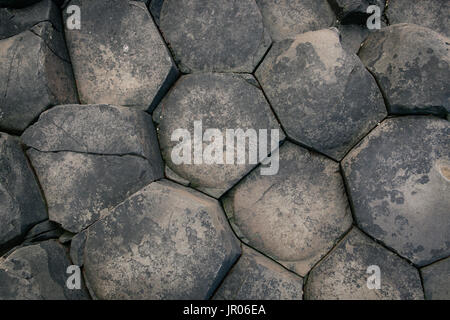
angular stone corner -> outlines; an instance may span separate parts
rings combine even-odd
[[[260,129],[266,129],[268,134],[267,145],[267,150],[275,150],[278,146],[278,141],[271,143],[272,136],[271,130],[278,129],[280,140],[284,139],[284,135],[261,90],[256,87],[238,75],[228,74],[201,73],[182,76],[169,93],[163,100],[157,110],[159,140],[163,157],[170,169],[179,176],[189,181],[193,187],[218,198],[236,183],[258,163],[253,164],[248,160],[249,144],[246,143],[245,150],[246,160],[244,164],[238,164],[237,159],[237,141],[234,145],[234,164],[226,164],[226,152],[224,147],[223,157],[218,156],[225,164],[208,163],[203,156],[200,163],[195,165],[195,151],[194,138],[194,122],[201,121],[203,133],[208,129],[219,129],[223,137],[222,142],[226,147],[226,130],[253,129],[258,133]],[[187,145],[190,149],[189,157],[192,164],[186,163],[188,159],[184,157],[185,162],[179,164],[173,158],[173,153],[180,154],[180,145]],[[192,140],[172,141],[172,136],[177,129],[187,130]],[[207,147],[215,145],[204,136],[202,155],[206,154]],[[258,145],[261,149],[263,143]]]
[[[112,210],[110,214],[87,229],[87,235],[84,251],[84,268],[86,280],[95,297],[102,299],[205,299],[210,297],[240,254],[240,245],[233,233],[217,200],[172,182],[162,180],[149,185],[132,196]]]
[[[55,107],[41,115],[38,122],[26,130],[22,136],[23,143],[30,148],[27,152],[39,178],[47,201],[50,220],[60,223],[64,229],[76,233],[87,227],[112,208],[132,194],[153,181],[163,177],[163,166],[156,135],[150,115],[142,111],[107,105],[67,105]]]
[[[424,295],[418,270],[396,255],[375,242],[354,227],[344,238],[310,273],[305,288],[305,299],[310,300],[422,300]],[[377,267],[379,268],[380,285],[377,290],[375,280]]]
[[[231,270],[215,294],[213,299],[218,300],[302,300],[303,290],[303,279],[300,277],[285,269],[281,266],[248,246],[243,245],[242,254],[238,261]]]
[[[285,142],[279,149],[279,163],[280,169],[277,175],[265,176],[260,175],[258,169],[252,172],[227,194],[224,199],[224,206],[231,223],[242,240],[302,276],[306,275],[313,265],[331,249],[342,235],[351,227],[352,221],[351,213],[342,178],[339,172],[339,164],[325,157],[308,151],[289,142]]]
[[[360,58],[377,80],[386,99],[389,112],[395,114],[420,114],[429,113],[439,115],[444,115],[450,113],[450,88],[448,84],[450,80],[450,39],[428,28],[410,24],[398,24],[384,28],[377,32],[371,33],[365,42],[359,53]]]
[[[255,73],[272,106],[288,136],[298,142],[308,146],[333,158],[339,160],[371,129],[385,117],[386,113],[383,98],[375,81],[358,58],[344,50],[341,46],[337,29],[327,29],[302,34],[293,39],[288,39],[274,44],[266,57]]]
[[[200,0],[164,0],[159,17],[161,30],[166,40],[173,51],[176,60],[182,72],[186,73],[199,72],[244,72],[251,73],[264,55],[272,42],[269,33],[264,26],[262,16],[259,9],[254,0],[227,1],[217,0],[204,1]]]
[[[145,4],[141,2],[124,0],[72,0],[69,4],[79,6],[82,12],[82,25],[80,30],[66,30],[66,38],[73,66],[81,104],[112,104],[152,111],[162,97],[178,76],[178,71],[171,58],[170,54],[155,25]]]
[[[450,190],[450,125],[448,121],[434,117],[414,116],[387,119],[375,129],[356,147],[347,155],[342,164],[357,223],[363,230],[417,265],[423,266],[450,255],[450,199],[448,195]]]
[[[421,269],[421,271],[425,293],[426,300],[450,300],[450,258],[445,259],[437,262]]]

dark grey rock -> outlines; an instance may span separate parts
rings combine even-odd
[[[40,1],[41,0],[0,0],[0,8],[2,7],[17,8],[21,8],[32,5]]]
[[[330,254],[321,261],[310,273],[305,288],[305,299],[313,300],[423,300],[423,291],[418,270],[396,255],[375,242],[354,227]],[[369,289],[368,284],[374,274],[368,267],[378,266],[380,271],[380,288]]]
[[[439,118],[418,116],[387,119],[367,136],[359,145],[350,152],[342,162],[343,170],[353,204],[355,217],[360,227],[372,236],[394,249],[401,255],[418,265],[423,266],[450,255],[450,198],[447,193],[450,188],[450,125],[448,121]]]
[[[433,300],[450,300],[450,258],[448,258],[421,269],[421,273],[423,278],[423,282],[425,293],[426,299]]]
[[[251,73],[259,62],[271,44],[269,32],[265,29],[260,11],[254,0],[227,1],[217,0],[204,1],[200,0],[164,0],[160,14],[160,27],[164,37],[173,51],[175,58],[182,72],[189,73],[199,71],[206,72],[210,71],[219,72],[244,72]]]
[[[66,30],[66,39],[72,61],[81,104],[101,103],[119,105],[152,111],[173,82],[178,76],[178,72],[172,60],[168,50],[155,25],[145,4],[137,1],[119,0],[72,0],[68,5],[79,5],[82,12],[82,26],[80,30]]]
[[[269,29],[271,37],[275,41],[279,41],[288,38],[294,37],[299,34],[309,31],[314,31],[332,26],[336,19],[332,9],[326,0],[304,0],[300,1],[294,0],[256,0],[262,14],[265,26]]]
[[[372,128],[385,117],[386,111],[382,96],[375,81],[356,55],[346,52],[341,46],[337,29],[326,29],[302,34],[293,39],[288,39],[274,44],[265,59],[256,71],[256,75],[272,106],[288,136],[296,141],[321,152],[335,159],[339,160]]]
[[[70,256],[73,263],[81,268],[84,264],[84,249],[87,236],[87,232],[86,230],[77,234],[72,238],[70,248]]]
[[[53,239],[58,239],[63,233],[63,231],[58,224],[48,220],[40,223],[36,225],[29,231],[25,237],[25,243],[27,244]]]
[[[59,237],[58,239],[59,243],[64,244],[69,244],[74,236],[75,236],[75,234],[67,231],[64,231]]]
[[[244,245],[242,249],[242,255],[227,276],[217,291],[214,296],[214,300],[302,300],[303,290],[303,279],[297,275],[285,269],[281,266],[253,249]]]
[[[48,22],[42,22],[30,29],[12,37],[0,41],[0,93],[0,128],[10,131],[21,132],[43,111],[56,104],[77,103],[76,91],[71,66],[69,62],[62,35]]]
[[[241,130],[253,129],[257,131],[261,129],[268,129],[268,150],[270,150],[271,129],[278,129],[280,140],[285,138],[261,90],[248,82],[238,75],[226,74],[198,73],[181,77],[174,87],[164,99],[156,111],[156,122],[159,122],[158,132],[162,155],[167,164],[174,173],[190,182],[192,186],[217,198],[236,183],[258,163],[252,164],[248,161],[248,143],[246,143],[246,160],[244,164],[237,163],[235,154],[234,164],[218,164],[209,164],[204,161],[200,164],[194,164],[194,121],[202,121],[203,130],[214,128],[219,129],[224,137],[223,142],[226,146],[226,129]],[[182,163],[177,165],[173,160],[172,155],[176,146],[180,145],[180,141],[172,141],[172,133],[179,128],[188,130],[191,136],[191,164]],[[203,150],[212,143],[203,141]],[[235,151],[237,148],[237,143],[235,143]],[[278,143],[274,149],[278,148]],[[224,149],[224,159],[226,154]]]
[[[386,98],[390,113],[397,114],[431,113],[440,115],[448,113],[450,109],[450,88],[448,84],[450,80],[450,39],[427,28],[409,24],[398,24],[384,28],[377,32],[371,33],[365,42],[359,53],[361,60],[376,78]]]
[[[66,282],[70,274],[66,273],[67,269],[71,264],[63,247],[55,240],[51,240],[34,245],[23,247],[16,250],[5,259],[0,261],[0,300],[74,300],[89,299],[88,293],[84,288],[71,290],[67,288]]]
[[[48,218],[45,203],[43,199],[37,182],[19,143],[18,139],[0,132],[0,255],[22,237],[35,224],[36,224]]]
[[[328,0],[331,6],[335,11],[339,20],[345,24],[365,24],[369,15],[371,14],[367,14],[367,10],[368,6],[372,5],[376,5],[380,7],[382,13],[383,13],[386,5],[386,0]]]
[[[363,26],[350,24],[351,25],[338,25],[337,27],[340,33],[341,44],[344,49],[351,53],[357,54],[362,44],[369,34],[370,30]]]
[[[193,190],[168,181],[162,180],[151,184],[138,192],[118,206],[106,217],[87,229],[87,235],[84,252],[84,268],[86,280],[91,290],[98,299],[205,299],[209,298],[240,254],[239,241],[235,238],[217,201]]]

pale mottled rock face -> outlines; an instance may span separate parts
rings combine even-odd
[[[257,170],[251,173],[227,194],[224,199],[224,207],[238,235],[251,246],[266,254],[290,269],[301,275],[306,275],[313,265],[330,250],[340,237],[350,228],[352,221],[350,210],[338,164],[324,157],[308,151],[289,142],[285,142],[279,151],[280,155],[280,170],[276,176],[261,176]]]
[[[66,30],[66,39],[72,61],[80,99],[82,104],[102,103],[120,105],[140,109],[152,111],[173,82],[178,76],[178,72],[145,4],[141,2],[124,0],[72,0],[68,5],[78,5],[82,13],[82,25],[81,30]]]
[[[344,238],[333,251],[318,264],[309,274],[305,289],[305,298],[311,300],[416,300],[423,299],[423,294],[421,282],[418,270],[404,260],[375,242],[354,227]],[[373,284],[369,279],[373,275],[373,271],[368,272],[369,266],[378,266],[380,270],[380,289],[368,289],[368,283]]]
[[[183,186],[163,180],[151,184],[135,194],[114,209],[109,215],[92,226],[87,231],[87,237],[84,249],[84,267],[86,279],[95,297],[102,299],[204,299],[210,297],[240,254],[239,242],[233,234],[218,201]]]
[[[385,117],[386,112],[382,96],[374,79],[355,55],[349,53],[341,47],[337,30],[332,29],[303,33],[292,39],[284,40],[273,45],[265,59],[256,71],[256,75],[288,136],[296,141],[321,152],[335,159],[339,160],[372,128]]]
[[[50,220],[60,223],[67,231],[78,232],[85,228],[101,217],[110,209],[149,183],[163,176],[163,165],[154,128],[149,114],[128,108],[105,105],[68,105],[55,107],[42,115],[38,122],[25,131],[21,140],[30,148],[27,152],[35,169],[47,200]]]
[[[50,240],[34,245],[19,248],[14,251],[4,259],[0,261],[0,299],[5,300],[73,300],[89,299],[89,295],[83,285],[80,290],[71,290],[67,288],[66,281],[69,275],[66,272],[67,268],[71,265],[64,247],[54,240]]]
[[[0,255],[18,240],[21,237],[35,224],[39,223],[47,218],[45,203],[43,199],[37,182],[19,143],[18,139],[12,136],[0,132]]]
[[[344,23],[365,24],[370,14],[367,14],[367,10],[368,6],[373,5],[377,5],[380,9],[381,13],[383,13],[386,4],[386,0],[328,0],[331,6],[335,11],[339,20]]]
[[[448,258],[421,269],[421,273],[423,278],[423,283],[425,294],[426,299],[435,300],[450,300],[450,258]]]
[[[359,53],[360,58],[366,66],[377,79],[381,89],[385,95],[390,113],[399,114],[431,113],[441,115],[450,112],[450,90],[448,84],[450,80],[450,39],[427,28],[410,24],[399,24],[384,28],[370,35],[365,42]]]
[[[332,26],[336,18],[327,0],[304,0],[300,1],[292,0],[256,0],[262,14],[265,26],[269,29],[271,37],[275,41],[279,41],[284,39],[293,37],[304,32],[318,30]]]
[[[2,94],[0,98],[0,128],[4,130],[19,132],[23,131],[41,112],[54,105],[68,103],[77,103],[76,90],[71,67],[62,35],[59,31],[53,28],[52,24],[48,22],[41,22],[29,30],[6,39],[0,40],[0,90]]]
[[[391,24],[408,23],[420,25],[431,29],[448,37],[450,36],[450,1],[434,0],[423,0],[419,1],[399,0],[390,0],[389,5],[386,11],[386,15],[390,23]]]
[[[301,300],[303,293],[303,279],[297,275],[285,269],[281,266],[250,247],[243,245],[242,251],[242,255],[239,260],[233,267],[224,281],[214,295],[214,300]]]
[[[343,170],[348,186],[358,225],[375,238],[380,240],[406,258],[418,265],[425,265],[450,255],[450,200],[448,196],[450,189],[450,123],[439,118],[420,116],[388,119],[366,137],[343,161]]]
[[[239,75],[203,73],[183,76],[164,99],[155,111],[154,118],[159,124],[158,128],[159,140],[163,157],[170,169],[179,176],[189,181],[192,186],[218,198],[236,183],[258,163],[251,164],[248,158],[248,142],[246,146],[246,162],[240,165],[237,161],[237,141],[234,145],[235,159],[234,164],[226,164],[226,129],[241,130],[254,129],[258,133],[260,129],[268,129],[267,150],[271,150],[271,129],[279,129],[279,140],[284,138],[283,133],[260,89],[251,84]],[[194,164],[194,121],[201,121],[204,130],[211,128],[219,129],[223,137],[224,150],[223,155],[223,164],[209,164],[202,158],[202,164]],[[185,129],[189,132],[191,137],[191,164],[182,163],[178,164],[174,161],[172,153],[177,151],[180,144],[179,140],[172,141],[172,135],[176,129]],[[206,139],[203,143],[203,154],[212,143]]]
[[[196,0],[164,0],[159,18],[161,30],[166,40],[172,49],[181,71],[188,73],[200,71],[205,72],[209,71],[222,72],[252,72],[271,44],[269,32],[265,29],[260,11],[254,0],[242,0],[238,1],[224,0],[212,0],[208,1]]]

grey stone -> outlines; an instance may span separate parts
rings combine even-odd
[[[335,159],[339,160],[372,128],[385,117],[386,111],[382,96],[375,81],[356,55],[348,53],[341,46],[337,29],[326,29],[302,34],[293,39],[288,39],[275,43],[262,63],[256,71],[256,75],[287,135],[294,140],[323,153]]]
[[[371,5],[375,5],[379,7],[383,14],[386,4],[386,0],[328,0],[331,6],[335,11],[339,20],[343,23],[348,24],[365,24],[370,14],[367,13],[367,8]]]
[[[240,254],[239,241],[235,238],[217,201],[209,197],[177,184],[163,180],[149,185],[135,194],[118,206],[106,217],[87,229],[87,235],[84,252],[84,270],[87,283],[98,299],[205,299],[209,298]]]
[[[217,164],[209,164],[204,161],[200,164],[194,164],[194,121],[202,121],[203,129],[218,128],[225,137],[226,129],[241,130],[253,129],[257,131],[261,129],[268,129],[268,145],[271,141],[271,129],[279,129],[280,141],[284,136],[261,90],[250,84],[238,75],[226,74],[198,73],[181,77],[174,87],[163,100],[157,110],[161,109],[157,120],[159,123],[158,132],[162,155],[167,164],[173,172],[190,182],[192,186],[217,198],[236,183],[258,163],[252,164],[246,160],[243,165],[236,162],[236,151],[234,164]],[[187,140],[181,143],[191,146],[191,164],[182,163],[177,165],[172,158],[172,154],[180,142],[171,140],[173,132],[179,128],[188,130],[192,138],[190,145]],[[212,143],[203,141],[203,150]],[[246,156],[250,145],[246,142]],[[227,139],[222,139],[225,147]],[[238,149],[236,142],[234,150]],[[227,154],[224,150],[224,159]],[[270,144],[267,150],[271,150]]]
[[[280,169],[277,175],[269,176],[261,176],[257,170],[252,172],[227,194],[224,199],[224,206],[232,224],[236,231],[249,245],[271,257],[288,268],[303,276],[329,251],[343,234],[351,227],[352,221],[351,213],[343,182],[339,172],[339,164],[325,157],[309,151],[286,141],[280,148]]]
[[[303,293],[303,279],[300,277],[285,269],[281,266],[253,249],[244,245],[242,249],[242,255],[237,262],[214,295],[214,300],[301,300]]]
[[[423,300],[423,291],[418,270],[396,255],[375,242],[354,227],[328,256],[323,259],[310,273],[305,288],[305,299],[312,300]],[[380,274],[380,289],[369,289],[368,285],[375,273],[368,267],[379,266]]]
[[[162,97],[178,76],[178,72],[172,60],[168,50],[155,25],[145,4],[141,2],[124,0],[72,0],[68,5],[79,5],[82,12],[82,26],[80,30],[66,30],[66,39],[72,61],[81,103],[86,104],[101,103],[119,105],[152,111]]]
[[[336,18],[327,0],[304,0],[300,1],[294,0],[255,0],[261,10],[265,26],[269,29],[271,37],[275,41],[279,41],[288,38],[294,37],[299,34],[309,31],[313,31],[333,26]]]
[[[66,281],[69,276],[66,272],[69,265],[71,265],[64,248],[55,240],[51,240],[34,245],[23,247],[16,250],[0,263],[0,299],[5,300],[74,300],[89,299],[89,295],[82,285],[81,290],[71,290],[67,288]]]
[[[205,72],[209,71],[220,72],[244,72],[251,73],[259,62],[271,44],[269,32],[265,29],[262,16],[254,0],[227,1],[219,0],[204,1],[200,0],[164,0],[160,14],[160,27],[164,37],[173,51],[175,58],[182,72],[189,73],[199,71]]]
[[[376,78],[386,98],[390,113],[398,114],[431,113],[440,115],[448,113],[450,109],[450,89],[447,85],[450,81],[450,39],[427,28],[409,24],[398,24],[384,28],[377,32],[371,33],[365,42],[359,53],[361,60]]]
[[[77,234],[72,238],[70,246],[70,256],[73,263],[81,268],[84,264],[84,249],[87,236],[87,229]]]
[[[40,1],[41,0],[0,0],[0,8],[2,7],[17,8],[21,8],[32,5]]]
[[[359,25],[349,24],[351,25],[338,25],[337,27],[340,33],[341,44],[344,49],[351,53],[357,54],[360,49],[362,44],[369,34],[371,32],[367,28]]]
[[[36,225],[29,231],[25,237],[24,243],[28,244],[52,239],[57,239],[63,234],[63,230],[59,226],[59,225],[53,222],[47,220]]]
[[[60,235],[58,239],[59,243],[64,244],[69,244],[74,236],[76,234],[66,231]]]
[[[450,300],[450,258],[447,258],[431,265],[423,268],[421,270],[426,299],[433,300]]]
[[[14,137],[0,132],[0,255],[22,237],[35,224],[47,219],[47,213],[45,203],[42,197],[39,187],[32,170],[23,152],[18,140]]]
[[[419,1],[401,0],[389,0],[389,5],[386,11],[386,15],[390,23],[391,24],[408,23],[417,24],[432,29],[437,32],[450,37],[450,1],[434,0],[423,0]]]
[[[71,66],[67,59],[68,58],[62,34],[53,28],[52,24],[48,22],[42,22],[30,29],[19,34],[6,39],[0,40],[0,90],[2,94],[0,98],[0,128],[10,131],[21,132],[43,111],[56,104],[77,103],[76,91]]]
[[[359,226],[370,235],[396,250],[399,254],[420,266],[428,264],[450,255],[450,199],[448,195],[450,190],[450,125],[448,121],[439,118],[419,116],[411,116],[388,119],[375,129],[356,147],[346,157],[342,163],[343,170],[354,209],[354,213]]]

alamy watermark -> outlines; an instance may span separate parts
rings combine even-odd
[[[377,30],[381,29],[381,9],[379,6],[375,5],[369,5],[366,10],[367,14],[371,14],[368,18],[366,24],[367,28],[370,30]]]
[[[370,265],[367,269],[366,273],[370,275],[367,279],[367,288],[371,290],[377,289],[377,290],[381,289],[381,271],[379,266],[375,265]]]

